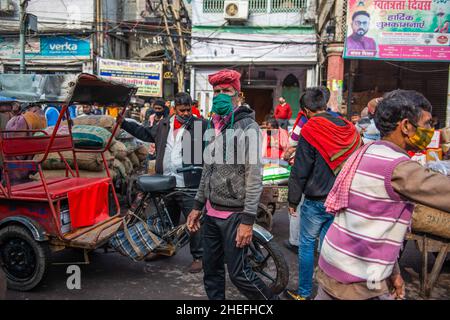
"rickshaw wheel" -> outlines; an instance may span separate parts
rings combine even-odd
[[[22,291],[29,291],[38,285],[45,276],[49,262],[50,250],[47,242],[37,242],[28,231],[26,228],[16,225],[11,225],[0,230],[0,254],[2,262],[2,268],[6,275],[8,288],[13,290]]]

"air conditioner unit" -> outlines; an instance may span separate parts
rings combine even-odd
[[[0,0],[0,12],[5,14],[9,14],[14,13],[15,9],[15,7],[12,1],[10,0]]]
[[[248,1],[230,0],[225,0],[224,3],[224,17],[226,20],[233,21],[244,21],[248,19],[249,12]]]

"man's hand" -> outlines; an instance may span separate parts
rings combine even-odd
[[[291,215],[293,217],[297,217],[297,208],[296,208],[289,206],[288,211],[290,216]]]
[[[189,231],[189,232],[194,233],[200,230],[200,223],[201,211],[199,210],[192,210],[187,219],[187,227]]]
[[[236,242],[236,246],[239,248],[243,248],[251,243],[253,234],[253,226],[251,225],[240,224],[237,231]]]
[[[395,299],[397,299],[401,300],[405,299],[405,284],[401,274],[395,274],[397,275],[392,275],[390,278],[390,280],[394,289],[393,290],[393,295]]]
[[[284,161],[289,161],[293,154],[296,150],[296,148],[294,147],[289,147],[284,153],[282,156]]]

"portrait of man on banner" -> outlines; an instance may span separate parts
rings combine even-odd
[[[348,55],[353,55],[351,51],[358,51],[357,55],[372,56],[376,56],[377,52],[377,46],[376,41],[372,38],[365,35],[369,32],[370,24],[370,14],[364,10],[360,10],[353,13],[352,17],[351,28],[353,32],[346,40],[346,46],[348,51]]]

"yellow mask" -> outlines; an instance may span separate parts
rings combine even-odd
[[[420,150],[425,150],[426,148],[430,143],[434,134],[435,129],[433,128],[428,129],[426,128],[421,127],[417,127],[414,136],[410,137],[409,138],[410,143],[415,146]]]

